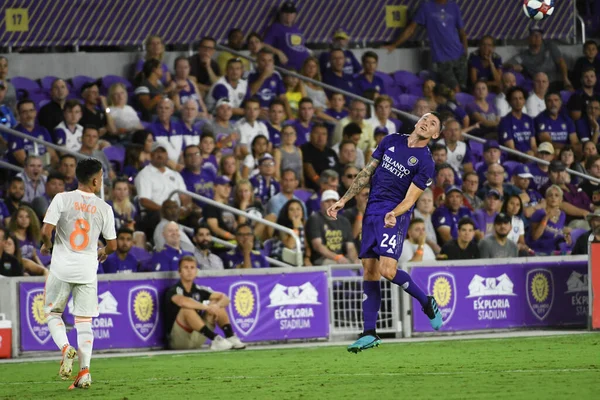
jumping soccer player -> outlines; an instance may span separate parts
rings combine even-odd
[[[105,202],[96,196],[103,184],[103,173],[101,161],[90,158],[78,162],[75,173],[79,183],[78,190],[56,194],[47,210],[42,231],[43,245],[41,249],[42,254],[48,255],[52,249],[51,269],[45,285],[44,310],[51,335],[55,343],[62,351],[62,357],[59,373],[63,380],[69,379],[75,355],[78,354],[80,370],[75,381],[68,389],[89,388],[92,382],[89,369],[93,345],[92,318],[98,316],[97,273],[98,261],[104,262],[107,256],[116,250],[117,246],[113,209]],[[71,346],[68,340],[62,314],[71,293],[73,295],[75,323],[77,332],[78,352]],[[101,233],[106,241],[106,247],[98,249],[98,240]],[[51,237],[56,227],[55,247],[53,247]]]
[[[433,296],[427,296],[412,280],[409,274],[397,267],[410,219],[411,212],[417,199],[429,184],[434,173],[434,162],[427,146],[430,140],[438,138],[442,129],[442,124],[438,113],[433,112],[423,115],[410,135],[391,134],[385,137],[373,152],[370,162],[357,176],[344,196],[327,210],[327,214],[334,219],[345,204],[369,184],[371,188],[362,226],[361,258],[364,271],[363,321],[364,329],[359,339],[348,347],[348,351],[356,353],[379,345],[381,340],[376,333],[376,324],[381,301],[380,276],[400,286],[408,293],[419,301],[425,314],[429,317],[433,329],[438,330],[442,324],[442,317]]]

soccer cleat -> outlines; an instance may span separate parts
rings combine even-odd
[[[77,354],[76,349],[67,344],[62,347],[62,359],[60,365],[59,374],[62,380],[66,380],[70,378],[72,372],[72,368],[74,359]]]
[[[233,346],[231,342],[219,335],[216,335],[214,341],[213,339],[210,348],[210,350],[217,351],[223,351],[232,349]]]
[[[232,349],[236,350],[245,349],[246,347],[246,345],[235,335],[231,337],[224,339],[227,341],[232,344]]]
[[[76,379],[73,383],[69,388],[69,390],[72,390],[76,388],[86,389],[90,387],[92,382],[90,373],[88,368],[87,368],[80,370],[80,371]]]
[[[381,344],[381,339],[376,335],[363,335],[356,341],[352,344],[347,347],[348,352],[357,353],[370,348],[377,347]]]
[[[427,316],[429,317],[431,326],[434,330],[438,330],[441,328],[443,321],[441,313],[438,308],[437,303],[433,296],[428,296],[428,304],[426,308],[422,309]]]

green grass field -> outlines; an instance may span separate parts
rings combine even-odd
[[[584,334],[548,337],[449,341],[389,344],[354,355],[349,353],[341,346],[295,349],[256,350],[221,353],[204,353],[92,360],[93,386],[88,390],[66,391],[70,382],[61,381],[57,375],[59,362],[34,362],[18,364],[0,364],[0,399],[96,398],[103,399],[273,399],[287,400],[296,399],[518,399],[600,399],[600,334]]]

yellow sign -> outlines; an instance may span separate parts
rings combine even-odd
[[[7,32],[24,32],[29,31],[29,23],[28,8],[7,8],[5,13],[6,29]]]
[[[386,28],[398,28],[405,27],[407,23],[407,13],[408,7],[403,5],[386,5]]]

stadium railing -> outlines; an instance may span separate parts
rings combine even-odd
[[[296,245],[296,249],[301,249],[301,243],[299,237],[292,229],[250,214],[230,206],[217,202],[212,199],[205,197],[189,191],[175,190],[167,197],[170,198],[177,194],[182,194],[187,195],[194,199],[210,205],[230,212],[236,215],[244,217],[248,219],[268,226],[288,234],[294,238]],[[300,251],[297,251],[296,264],[297,267],[302,266],[303,259]],[[289,265],[283,264],[284,267]]]
[[[374,106],[374,101],[358,95],[307,77],[293,71],[288,70],[275,65],[275,69],[281,74],[293,76],[303,81],[312,83],[330,91],[340,93],[347,97],[360,100],[367,104]],[[511,149],[505,146],[500,146],[501,151],[549,166],[549,162],[516,150]],[[216,47],[218,50],[230,52],[236,56],[244,58],[252,62],[257,62],[254,58],[235,50],[221,44],[217,44]],[[600,179],[594,177],[571,169],[566,169],[570,174],[581,177],[585,179],[596,183],[600,183]],[[404,118],[414,122],[418,121],[419,117],[393,107],[391,110]],[[468,134],[462,134],[465,138],[483,143],[487,140]]]
[[[23,172],[23,168],[4,161],[0,160],[0,168],[5,169],[11,170],[18,173],[21,172]]]

